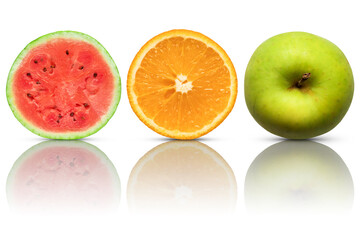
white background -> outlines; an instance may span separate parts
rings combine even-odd
[[[359,25],[360,19],[358,1],[317,1],[313,0],[291,1],[287,0],[255,1],[198,1],[194,0],[168,1],[153,0],[149,1],[79,1],[75,0],[49,1],[10,1],[2,0],[0,4],[0,76],[2,87],[0,94],[1,129],[0,148],[1,152],[0,169],[0,239],[191,239],[351,239],[359,239],[358,231],[360,211],[360,199],[358,193],[360,186],[360,168],[357,136],[360,132],[360,109],[359,92],[356,87],[352,105],[344,119],[333,131],[312,140],[326,145],[339,154],[349,169],[354,183],[354,200],[351,212],[336,214],[331,211],[325,214],[275,214],[255,215],[247,210],[244,199],[244,186],[246,173],[256,156],[269,146],[283,140],[263,130],[253,119],[246,108],[243,91],[243,79],[248,60],[258,45],[271,36],[288,31],[306,31],[328,39],[340,47],[347,57],[352,67],[356,84],[360,71],[360,42]],[[16,159],[30,147],[45,140],[29,132],[14,118],[6,101],[5,89],[8,72],[17,55],[29,42],[42,35],[59,30],[73,30],[87,33],[102,43],[112,56],[118,66],[122,80],[122,95],[119,107],[110,122],[98,133],[83,140],[100,148],[110,159],[115,166],[121,181],[121,201],[117,210],[110,214],[97,216],[43,215],[25,215],[11,211],[8,205],[5,186],[8,174]],[[128,211],[126,197],[126,190],[128,178],[133,167],[144,154],[159,144],[170,140],[155,133],[140,122],[130,108],[126,92],[126,78],[128,69],[135,54],[146,41],[164,31],[178,28],[191,29],[207,35],[223,47],[233,61],[238,77],[239,86],[236,104],[228,118],[216,129],[199,140],[218,152],[232,168],[237,181],[237,205],[234,213],[223,216],[212,215],[210,208],[207,216],[195,216],[157,215],[137,216]]]

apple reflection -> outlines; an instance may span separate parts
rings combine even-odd
[[[332,213],[340,213],[351,209],[353,201],[354,191],[353,183],[351,175],[347,167],[339,155],[330,148],[322,144],[310,141],[284,141],[271,146],[258,155],[247,172],[245,184],[245,200],[247,208],[253,212],[260,213],[273,212],[282,213]]]
[[[127,192],[129,209],[134,213],[179,214],[191,215],[194,214],[222,214],[234,211],[236,203],[237,191],[237,184],[232,170],[223,158],[215,151],[206,145],[196,141],[171,141],[162,144],[149,151],[141,158],[133,169],[129,179]]]
[[[120,181],[116,170],[111,162],[103,152],[91,144],[80,141],[55,141],[52,140],[43,142],[32,147],[20,156],[10,171],[7,182],[7,195],[9,204],[12,210],[22,213],[56,214],[69,213],[99,213],[110,212],[117,208],[120,198]]]

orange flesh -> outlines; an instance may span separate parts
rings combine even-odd
[[[161,41],[145,55],[135,76],[134,91],[139,106],[147,117],[153,120],[157,125],[169,130],[178,130],[182,132],[193,132],[199,130],[205,126],[211,124],[217,116],[227,108],[231,93],[230,86],[231,86],[230,73],[223,60],[217,52],[202,42],[196,39],[179,37],[172,37]]]
[[[16,71],[14,78],[12,87],[15,98],[15,103],[22,116],[34,125],[47,131],[56,132],[80,131],[85,130],[95,125],[108,110],[113,98],[114,81],[114,77],[108,65],[97,48],[86,42],[76,39],[63,39],[54,39],[35,47],[29,51]]]

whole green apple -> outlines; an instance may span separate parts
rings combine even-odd
[[[342,119],[346,113],[352,101],[354,86],[352,70],[345,56],[339,48],[331,42],[318,36],[303,32],[289,32],[272,37],[261,44],[252,55],[247,67],[245,77],[245,96],[247,107],[254,118],[263,128],[276,135],[291,139],[308,139],[326,133],[335,127]]]

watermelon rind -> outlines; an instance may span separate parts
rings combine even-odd
[[[83,141],[77,140],[72,141],[50,140],[46,140],[35,145],[31,147],[22,154],[16,161],[10,171],[7,179],[6,186],[6,190],[8,203],[11,208],[13,200],[12,187],[17,171],[26,160],[32,155],[37,152],[47,148],[58,147],[81,148],[85,149],[91,152],[96,155],[107,168],[111,174],[112,180],[113,178],[115,197],[118,204],[120,203],[121,195],[121,185],[119,176],[117,171],[115,167],[111,161],[104,152],[95,146],[89,143]]]
[[[8,103],[14,115],[23,126],[32,132],[42,137],[52,139],[65,139],[63,140],[79,139],[87,137],[97,132],[104,127],[114,114],[120,101],[121,93],[121,78],[117,67],[113,59],[107,51],[97,40],[86,34],[74,31],[58,31],[44,35],[30,42],[19,54],[13,64],[10,70],[7,81],[6,92]],[[71,131],[62,133],[60,132],[51,132],[40,129],[24,118],[18,110],[15,104],[15,98],[12,91],[12,85],[14,74],[24,58],[31,49],[50,40],[57,38],[65,38],[81,40],[93,45],[102,55],[112,71],[114,78],[114,94],[113,100],[106,115],[104,115],[100,121],[90,128],[84,131]]]

